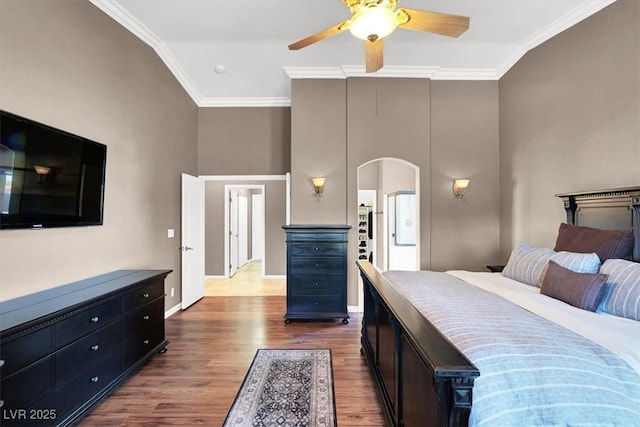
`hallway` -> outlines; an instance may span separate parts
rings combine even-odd
[[[220,296],[282,296],[286,295],[286,283],[285,279],[262,279],[262,260],[255,260],[247,263],[237,270],[236,274],[232,278],[226,279],[205,279],[205,297]]]

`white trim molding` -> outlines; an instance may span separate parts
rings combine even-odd
[[[174,306],[165,312],[164,318],[166,319],[170,317],[175,314],[181,310],[181,303],[178,303],[178,304]]]

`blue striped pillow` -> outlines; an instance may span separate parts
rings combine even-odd
[[[622,259],[608,259],[602,266],[600,272],[609,275],[606,285],[611,287],[610,293],[602,308],[605,312],[622,317],[640,321],[640,264]]]
[[[562,251],[553,254],[550,258],[550,260],[567,269],[579,273],[588,273],[593,274],[598,272],[601,264],[600,259],[596,253],[578,253]]]
[[[545,248],[538,248],[532,247],[524,242],[519,242],[517,246],[512,252],[505,268],[503,269],[502,274],[504,276],[532,286],[540,286],[549,260],[554,253],[553,249]]]

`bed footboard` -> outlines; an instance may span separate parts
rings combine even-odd
[[[480,374],[476,367],[472,364],[454,347],[401,295],[367,262],[358,262],[364,288],[364,311],[361,338],[361,350],[368,363],[384,413],[390,426],[416,427],[433,426],[467,426],[471,408],[474,379]]]

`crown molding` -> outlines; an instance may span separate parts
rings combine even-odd
[[[197,105],[202,97],[196,86],[195,86],[173,54],[159,38],[143,24],[117,3],[107,0],[89,0],[91,3],[132,33],[155,51],[188,94]]]
[[[552,23],[547,27],[521,42],[514,50],[508,59],[501,65],[496,68],[496,74],[498,79],[508,72],[528,51],[539,46],[559,34],[598,12],[608,6],[616,2],[618,0],[589,0],[581,3],[569,12]]]
[[[201,98],[197,105],[200,107],[291,107],[291,101],[290,97],[229,97],[227,98],[218,97],[214,98]]]
[[[435,80],[498,80],[512,68],[527,52],[617,1],[618,0],[591,0],[583,1],[570,12],[560,18],[547,27],[518,44],[507,60],[494,69],[490,68],[482,69],[446,68],[423,66],[387,66],[375,73],[366,73],[363,65],[349,65],[334,67],[283,67],[287,97],[245,97],[211,98],[203,97],[169,49],[158,37],[120,5],[110,0],[88,0],[95,6],[128,30],[153,49],[158,55],[198,107],[274,107],[291,105],[290,95],[291,79],[345,79],[349,77],[427,78]]]

